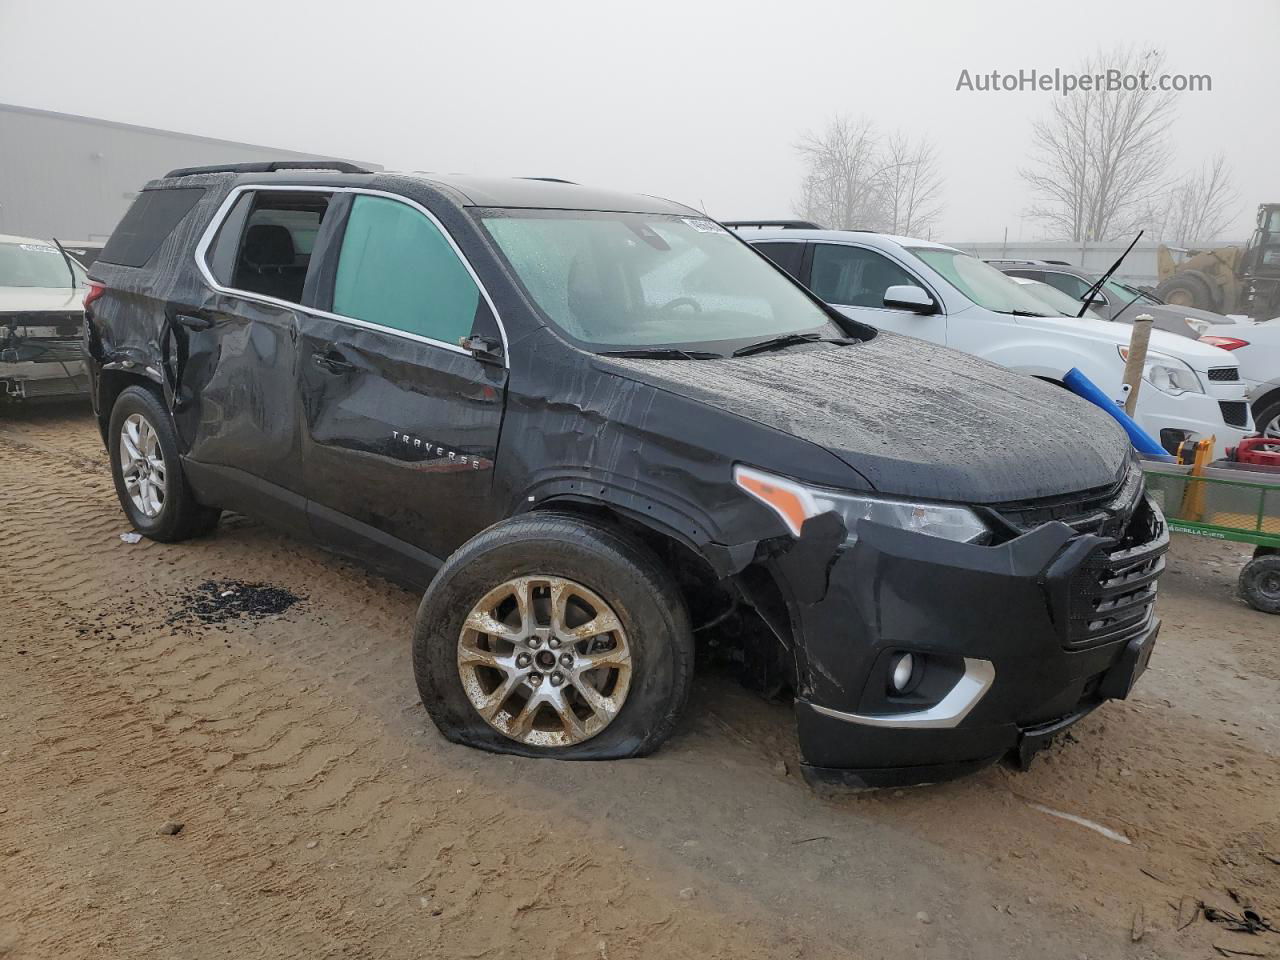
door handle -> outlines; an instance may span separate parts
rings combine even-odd
[[[334,351],[327,352],[316,352],[312,354],[313,364],[329,373],[340,374],[354,372],[356,368],[354,364],[344,359]]]
[[[194,331],[202,331],[210,329],[214,325],[214,321],[210,318],[179,314],[175,314],[173,319],[174,323]]]

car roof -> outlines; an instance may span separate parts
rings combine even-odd
[[[472,205],[486,207],[615,211],[706,216],[694,208],[663,198],[587,186],[553,178],[487,177],[421,172],[415,172],[406,175],[446,186],[463,195]]]
[[[8,235],[0,234],[0,243],[13,244],[37,244],[47,247],[53,247],[52,243],[44,239],[14,235]]]
[[[1041,272],[1056,272],[1070,274],[1085,279],[1091,279],[1095,276],[1082,268],[1071,265],[1042,260],[1014,260],[992,259],[986,262],[1000,270],[1013,269],[1029,269],[1033,268]]]
[[[752,242],[763,240],[825,240],[831,242],[844,242],[859,243],[883,249],[901,248],[932,249],[962,252],[956,248],[931,241],[897,235],[855,230],[801,229],[787,229],[765,228],[761,229],[741,228],[736,231],[745,241]]]
[[[330,165],[317,162],[304,166],[292,164],[271,170],[272,164],[229,164],[220,166],[180,168],[150,183],[146,187],[179,188],[186,185],[203,186],[222,177],[238,186],[321,186],[396,189],[391,181],[415,180],[441,191],[463,206],[649,213],[705,218],[705,214],[689,206],[663,198],[581,185],[557,178],[539,177],[486,177],[418,171],[366,170],[339,163]]]

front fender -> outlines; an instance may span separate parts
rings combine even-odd
[[[1108,394],[1113,396],[1122,382],[1123,364],[1113,347],[1111,351],[1114,359],[1101,357],[1094,351],[1088,351],[1069,344],[1048,344],[1034,341],[1000,346],[986,354],[985,358],[1020,373],[1061,382],[1072,368],[1078,369]]]

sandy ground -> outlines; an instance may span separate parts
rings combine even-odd
[[[1251,611],[1233,596],[1244,548],[1178,537],[1159,603],[1166,629],[1135,698],[1100,709],[1021,775],[999,767],[954,784],[906,791],[816,795],[798,778],[790,710],[760,700],[714,672],[700,675],[689,711],[673,740],[652,759],[610,764],[532,762],[485,755],[443,742],[424,715],[409,674],[408,630],[418,597],[241,517],[225,520],[214,537],[182,545],[127,544],[95,425],[78,407],[0,412],[0,957],[535,957],[610,960],[633,957],[1205,958],[1280,955],[1280,934],[1238,934],[1194,916],[1197,899],[1238,914],[1247,904],[1280,928],[1280,620]],[[286,589],[304,599],[279,616],[209,625],[180,618],[179,594],[208,579],[241,579]],[[1034,803],[1096,822],[1129,843],[1036,810]]]

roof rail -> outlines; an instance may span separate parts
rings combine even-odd
[[[376,171],[345,161],[317,160],[295,161],[262,161],[220,164],[179,168],[172,170],[165,174],[165,178],[173,178],[216,173],[263,173],[290,170],[319,170],[353,174],[372,174]]]
[[[721,221],[722,225],[731,228],[751,227],[760,228],[805,229],[814,229],[818,230],[826,229],[819,224],[805,220],[794,219],[790,220],[781,219],[777,220]]]

